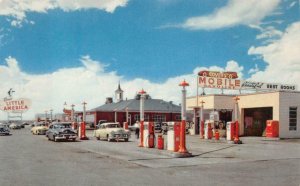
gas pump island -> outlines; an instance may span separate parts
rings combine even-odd
[[[174,157],[189,157],[193,155],[187,151],[186,146],[186,131],[185,133],[186,128],[185,123],[186,125],[186,86],[190,86],[185,80],[178,85],[182,87],[182,95],[181,114],[182,122],[168,122],[169,129],[167,133],[167,150],[174,152]],[[154,122],[144,122],[144,100],[146,92],[142,89],[139,93],[141,95],[140,104],[140,136],[139,147],[153,148],[157,145],[155,143],[156,141],[154,127]],[[162,135],[158,135],[158,149],[163,149],[163,140]]]

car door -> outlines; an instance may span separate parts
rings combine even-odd
[[[100,139],[101,138],[105,138],[105,137],[103,133],[104,129],[105,129],[105,125],[100,125],[99,130]]]
[[[52,124],[49,128],[48,133],[48,138],[53,140],[53,126]]]

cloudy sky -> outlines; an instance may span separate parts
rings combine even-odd
[[[199,70],[204,69],[227,71],[237,71],[240,78],[263,82],[296,84],[300,88],[300,0],[141,0],[0,0],[0,96],[4,98],[11,87],[15,90],[14,98],[24,97],[32,99],[32,109],[23,116],[28,119],[33,118],[35,113],[42,113],[46,110],[53,109],[55,113],[61,112],[65,101],[69,104],[76,104],[75,109],[82,110],[81,102],[86,101],[88,109],[104,104],[106,97],[113,96],[119,80],[128,100],[143,87],[153,98],[159,98],[180,104],[180,88],[177,84],[185,78],[191,85],[188,89],[188,97],[196,94],[196,75]],[[0,112],[0,120],[6,119],[6,113]]]

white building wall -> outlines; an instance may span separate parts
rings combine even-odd
[[[300,138],[300,93],[290,92],[280,92],[280,103],[279,122],[279,137],[282,138]],[[297,130],[295,131],[289,131],[289,107],[297,107]]]
[[[214,97],[214,109],[228,109],[233,110],[234,108],[234,103],[235,103],[233,99],[234,97],[235,96],[217,95],[215,96]]]

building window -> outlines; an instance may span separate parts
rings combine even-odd
[[[175,118],[176,121],[181,121],[181,115],[176,115]]]
[[[289,110],[289,130],[292,131],[297,130],[297,107],[290,107]]]
[[[135,122],[140,121],[140,115],[139,114],[135,114],[134,116],[134,120]]]
[[[134,121],[137,122],[135,121],[140,121],[140,115],[139,114],[135,114],[134,117]],[[144,115],[144,121],[149,121],[149,115],[145,114]]]
[[[156,122],[165,122],[166,120],[166,116],[164,115],[153,115],[153,121]]]

